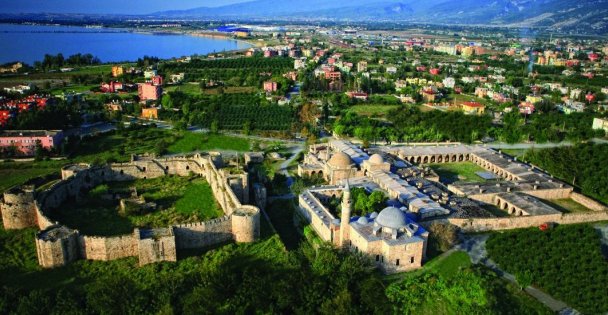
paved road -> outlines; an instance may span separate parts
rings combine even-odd
[[[288,171],[289,165],[292,162],[296,159],[300,153],[301,152],[305,149],[305,144],[301,142],[298,146],[291,148],[293,149],[289,152],[292,154],[290,158],[286,160],[281,164],[279,172],[287,177],[287,183],[289,187],[293,184],[293,179],[289,173]]]
[[[465,235],[461,244],[456,247],[468,253],[473,263],[480,263],[495,271],[499,275],[503,278],[517,285],[517,282],[515,276],[501,269],[488,257],[485,245],[489,235],[487,234],[483,234],[479,235]],[[529,285],[525,290],[528,294],[532,296],[552,310],[564,315],[575,314],[581,314],[561,301],[555,299],[549,295]]]

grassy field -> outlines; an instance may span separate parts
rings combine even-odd
[[[356,114],[360,115],[375,117],[385,117],[389,112],[398,108],[400,106],[394,105],[357,105],[350,107],[348,111],[358,113]]]
[[[224,87],[223,89],[223,93],[228,94],[251,93],[255,93],[256,89],[255,87]],[[203,93],[209,95],[215,95],[219,94],[220,90],[220,88],[214,88],[212,89],[207,89],[203,90]]]
[[[588,212],[592,211],[592,210],[577,202],[569,198],[567,199],[558,199],[548,200],[544,199],[541,201],[551,206],[564,213],[573,213]]]
[[[41,161],[39,162],[25,162],[21,163],[11,162],[6,162],[0,163],[0,192],[16,185],[22,184],[33,178],[53,174],[59,174],[60,168],[67,162],[63,161]]]
[[[442,182],[449,184],[456,182],[482,182],[486,181],[475,173],[478,172],[483,172],[486,170],[471,162],[460,162],[456,163],[428,164],[439,176]]]
[[[457,104],[459,104],[463,102],[467,102],[472,101],[487,105],[487,100],[483,98],[480,98],[474,95],[462,94],[450,94],[449,97]]]
[[[199,222],[222,216],[222,211],[216,203],[209,185],[201,178],[167,177],[129,182],[119,182],[99,186],[88,194],[86,198],[78,202],[70,202],[50,215],[53,220],[64,223],[69,227],[76,229],[87,235],[97,235],[102,236],[126,234],[131,233],[134,227],[165,227],[173,224],[191,222]],[[124,194],[129,195],[132,187],[136,188],[139,195],[144,197],[146,202],[153,202],[157,204],[157,209],[149,213],[120,213],[117,200],[106,200],[100,197],[98,191]]]
[[[174,91],[190,94],[198,95],[202,94],[202,91],[198,83],[183,83],[185,84],[170,86],[166,87],[165,90],[167,92],[176,92]]]
[[[223,135],[195,133],[188,132],[183,134],[183,136],[169,146],[167,150],[171,153],[177,153],[197,151],[214,150],[212,149],[221,150],[239,151],[242,152],[250,150],[250,142],[246,139]]]

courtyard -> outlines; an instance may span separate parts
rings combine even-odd
[[[132,233],[133,228],[140,227],[152,228],[169,226],[173,224],[198,222],[220,217],[222,213],[213,196],[211,188],[205,180],[197,177],[184,177],[169,176],[153,179],[142,179],[126,182],[113,182],[96,186],[78,201],[70,201],[49,214],[52,219],[72,228],[76,229],[86,235],[105,236],[121,235]],[[120,199],[128,200],[125,207],[120,207]]]
[[[476,172],[488,172],[479,166],[472,162],[468,162],[447,163],[429,164],[428,166],[439,175],[441,182],[445,184],[451,184],[457,182],[485,182],[489,180],[480,177]]]

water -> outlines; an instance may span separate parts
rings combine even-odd
[[[210,53],[239,49],[244,49],[252,47],[247,43],[230,39],[219,39],[182,35],[152,34],[134,33],[119,29],[100,29],[79,27],[57,26],[23,25],[0,24],[0,64],[15,61],[21,61],[30,64],[43,59],[45,54],[54,54],[62,53],[66,58],[70,55],[81,53],[89,53],[99,58],[103,62],[135,61],[145,55],[158,57],[164,59],[198,54],[202,55]]]

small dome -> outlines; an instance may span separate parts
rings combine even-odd
[[[382,156],[378,154],[375,154],[371,156],[369,160],[370,163],[376,165],[383,164],[384,162],[384,160]]]
[[[332,156],[328,162],[329,165],[335,167],[344,168],[349,167],[352,163],[351,158],[346,154],[342,152],[338,152]]]
[[[376,219],[374,218],[378,217],[378,213],[376,212],[372,212],[370,215],[370,219]]]
[[[405,227],[407,224],[407,219],[406,214],[402,211],[394,207],[387,207],[381,211],[375,221],[377,223],[382,226],[394,229],[399,229]]]
[[[360,217],[357,221],[358,224],[365,225],[369,223],[368,219],[364,216]]]

